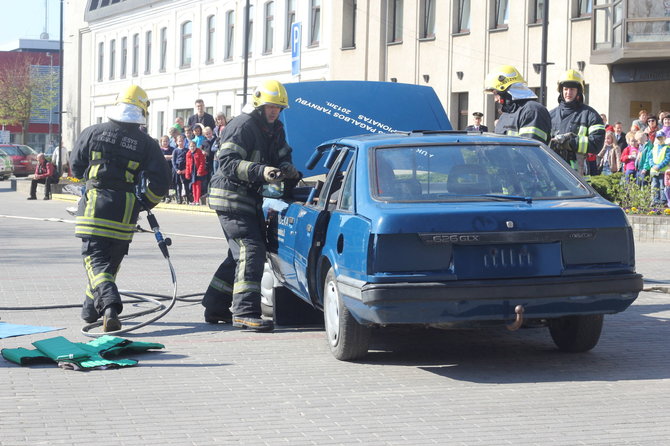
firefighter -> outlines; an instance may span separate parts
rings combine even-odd
[[[497,102],[501,104],[502,114],[495,125],[495,133],[513,135],[537,140],[546,144],[549,140],[551,125],[551,120],[547,109],[536,101],[537,97],[528,87],[523,77],[515,67],[508,65],[504,65],[497,68],[488,74],[485,81],[485,90],[493,93]]]
[[[565,160],[571,163],[581,175],[585,175],[585,160],[588,154],[597,154],[604,145],[605,127],[602,119],[598,112],[584,103],[584,89],[585,85],[583,77],[578,71],[570,69],[566,71],[558,81],[558,98],[559,106],[550,111],[552,127],[552,145],[559,145],[567,148],[570,156]]]
[[[169,190],[169,175],[162,152],[155,140],[140,130],[140,126],[145,125],[149,103],[146,92],[134,84],[118,95],[115,105],[108,114],[109,122],[89,126],[83,131],[76,142],[71,155],[72,174],[77,178],[86,180],[86,190],[80,201],[76,215],[75,236],[82,239],[82,254],[88,281],[81,317],[90,324],[103,317],[103,331],[108,332],[121,330],[121,323],[118,316],[122,311],[122,303],[115,280],[121,263],[129,248],[140,210],[145,206],[150,208],[159,203]],[[142,177],[145,182],[142,196],[136,197],[136,186]]]
[[[209,323],[232,322],[233,326],[258,331],[273,331],[272,321],[261,318],[260,285],[266,256],[265,233],[265,222],[262,212],[262,186],[271,183],[277,183],[285,179],[297,179],[301,175],[291,163],[291,149],[286,143],[283,125],[278,119],[281,111],[288,107],[288,95],[283,85],[274,79],[262,83],[253,94],[253,109],[233,119],[225,128],[220,138],[220,147],[217,153],[219,168],[211,179],[209,193],[209,206],[216,211],[228,244],[227,257],[218,268],[207,289],[203,299],[205,321]]]

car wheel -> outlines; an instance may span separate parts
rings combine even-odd
[[[570,352],[584,352],[590,350],[595,347],[599,340],[602,329],[604,317],[602,314],[593,315],[571,316],[548,320],[549,331],[554,342],[561,351]]]
[[[327,339],[330,350],[336,359],[345,361],[359,359],[367,354],[370,336],[370,329],[359,324],[353,317],[344,305],[336,285],[335,271],[331,268],[328,272],[324,284],[324,317]]]

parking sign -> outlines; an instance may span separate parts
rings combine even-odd
[[[294,22],[291,27],[291,51],[292,71],[292,75],[296,76],[300,74],[300,66],[301,44],[301,22]]]

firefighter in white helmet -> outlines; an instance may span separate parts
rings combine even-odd
[[[488,74],[485,81],[485,90],[493,93],[503,112],[496,123],[495,133],[519,136],[534,139],[548,144],[551,128],[551,120],[547,109],[536,101],[537,97],[528,87],[523,77],[517,69],[510,65],[503,65],[495,69]]]
[[[234,118],[225,128],[220,138],[220,147],[216,155],[220,165],[211,180],[209,192],[209,206],[216,211],[229,247],[227,256],[215,273],[201,302],[205,309],[204,316],[207,323],[232,322],[233,326],[258,331],[273,331],[272,321],[261,318],[260,289],[266,255],[265,236],[265,222],[262,212],[262,201],[261,190],[265,184],[299,180],[300,174],[292,164],[291,149],[286,142],[283,124],[278,119],[282,110],[289,107],[287,93],[283,85],[274,79],[262,83],[253,94],[253,109]]]
[[[573,167],[577,169],[580,174],[586,174],[585,159],[588,153],[597,154],[603,146],[605,134],[605,126],[599,113],[591,107],[584,103],[584,95],[585,85],[583,76],[577,71],[571,69],[564,72],[558,82],[558,99],[559,105],[550,112],[552,124],[552,145],[561,145],[566,148],[565,152],[569,156],[561,155],[569,162],[574,163]]]
[[[108,114],[109,121],[86,128],[77,139],[70,158],[73,176],[86,182],[86,190],[79,204],[76,218],[75,235],[83,240],[82,254],[88,280],[82,312],[82,318],[91,324],[103,316],[103,331],[108,332],[118,331],[122,326],[118,316],[122,310],[122,303],[115,280],[121,263],[128,250],[142,205],[137,200],[142,199],[144,206],[152,207],[159,203],[168,190],[169,176],[164,157],[156,141],[139,128],[146,124],[149,102],[146,92],[134,84],[119,94],[115,104]],[[144,178],[146,182],[144,195],[138,198],[135,192],[140,178]]]

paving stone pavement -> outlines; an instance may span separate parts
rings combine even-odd
[[[166,344],[163,352],[132,355],[141,362],[134,368],[82,372],[66,371],[50,365],[20,367],[0,359],[0,445],[347,445],[354,444],[373,445],[661,445],[670,442],[670,354],[670,294],[644,291],[631,308],[620,314],[607,316],[600,344],[589,353],[572,355],[557,352],[546,329],[531,329],[510,333],[503,329],[460,331],[397,330],[374,332],[372,350],[363,362],[351,363],[337,361],[329,354],[322,327],[283,327],[270,334],[249,333],[223,325],[205,325],[200,304],[179,302],[165,318],[124,337]],[[65,201],[27,201],[3,182],[0,191],[0,307],[80,304],[86,280],[70,217],[63,209],[72,204]],[[172,237],[171,257],[177,273],[179,294],[203,292],[226,249],[215,215],[157,210],[156,215],[164,232]],[[116,281],[122,289],[171,294],[170,273],[150,233],[136,235]],[[62,327],[60,331],[0,339],[0,348],[29,347],[32,341],[58,336],[84,343],[78,307],[47,310],[0,310],[2,322]],[[638,268],[649,286],[669,285],[670,243],[637,244]],[[127,312],[147,304],[126,304]]]

